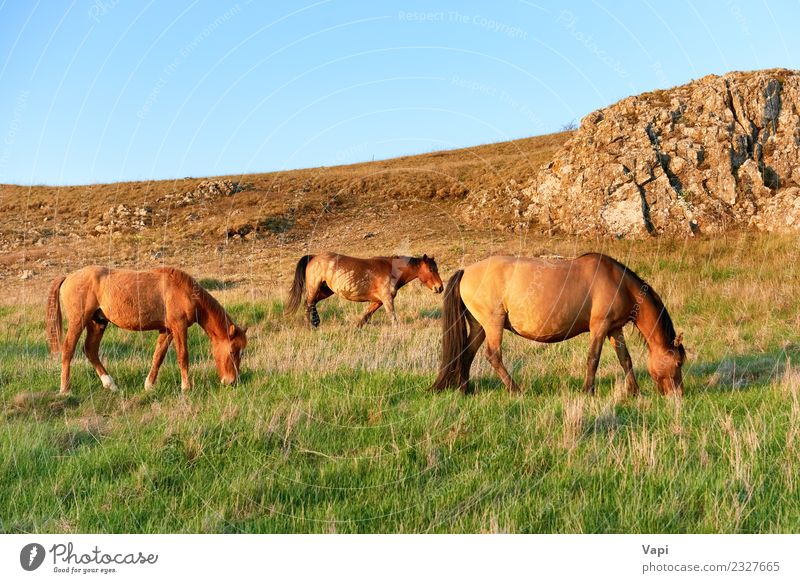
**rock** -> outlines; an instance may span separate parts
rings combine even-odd
[[[585,116],[578,131],[526,187],[509,184],[510,193],[490,204],[504,205],[509,223],[514,222],[514,208],[523,208],[522,216],[530,222],[531,228],[573,234],[602,234],[614,236],[681,235],[749,226],[768,231],[800,229],[800,217],[797,205],[800,193],[800,73],[781,69],[747,72],[735,72],[720,76],[710,75],[682,86],[631,97]],[[465,214],[489,202],[471,197]]]
[[[30,279],[34,276],[34,272],[31,270],[23,270],[20,275],[20,280],[24,281]]]
[[[161,205],[170,205],[174,207],[180,207],[201,202],[209,201],[225,197],[232,196],[235,194],[252,188],[252,184],[244,184],[237,181],[225,180],[204,180],[192,189],[186,192],[178,193],[172,193],[161,197],[156,201]]]
[[[130,207],[124,204],[120,204],[111,208],[102,215],[99,222],[94,229],[97,234],[102,234],[110,232],[117,234],[124,232],[133,232],[145,229],[153,224],[153,208],[149,206],[137,207]]]

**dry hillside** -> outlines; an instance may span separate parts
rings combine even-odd
[[[578,131],[366,163],[249,175],[62,187],[0,185],[0,280],[7,289],[38,290],[50,275],[90,263],[133,266],[176,265],[197,273],[239,278],[245,273],[253,285],[283,284],[299,254],[330,248],[352,254],[434,253],[451,265],[498,251],[531,251],[531,237],[547,246],[546,235],[556,233],[598,238],[714,233],[743,228],[773,231],[800,229],[800,72],[777,69],[706,77],[678,87],[633,96],[585,116]]]
[[[6,288],[37,291],[50,275],[90,263],[132,266],[167,264],[182,266],[195,273],[231,274],[252,273],[256,283],[283,280],[300,254],[329,248],[354,253],[452,253],[460,258],[472,241],[497,239],[499,246],[508,235],[496,234],[506,228],[502,213],[481,202],[505,195],[515,184],[529,180],[570,136],[567,132],[457,150],[437,152],[366,163],[250,175],[61,187],[0,185],[0,279]]]

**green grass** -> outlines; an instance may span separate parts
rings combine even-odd
[[[482,358],[475,366],[475,395],[427,393],[437,365],[439,299],[415,284],[399,294],[397,308],[404,325],[394,330],[380,311],[371,326],[357,332],[351,324],[364,307],[331,299],[321,305],[322,329],[316,334],[281,316],[279,296],[246,301],[237,289],[217,292],[236,317],[252,326],[244,380],[235,388],[220,387],[201,331],[191,330],[193,392],[183,397],[172,352],[154,391],[145,393],[143,387],[155,336],[111,329],[103,343],[104,360],[123,393],[106,392],[83,357],[75,359],[73,396],[65,400],[56,396],[59,365],[46,354],[40,306],[24,304],[0,309],[0,397],[4,406],[0,444],[0,531],[15,532],[797,532],[800,528],[800,391],[797,293],[800,283],[786,259],[795,242],[771,237],[748,247],[739,241],[699,241],[692,249],[641,244],[646,252],[632,260],[621,247],[614,253],[650,279],[665,300],[690,350],[684,400],[660,398],[644,371],[645,349],[634,339],[632,355],[644,393],[639,399],[622,396],[620,370],[607,346],[600,366],[600,394],[592,399],[580,393],[587,338],[544,347],[508,336],[504,343],[506,363],[525,390],[523,397],[509,397]]]

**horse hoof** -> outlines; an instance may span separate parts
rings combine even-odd
[[[119,390],[113,379],[110,375],[102,375],[100,378],[103,387],[108,390],[115,392]]]
[[[150,379],[146,379],[144,383],[144,388],[146,391],[149,390],[154,389],[152,388],[156,385],[148,380]]]

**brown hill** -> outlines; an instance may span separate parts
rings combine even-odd
[[[456,150],[358,164],[209,179],[186,179],[61,187],[0,185],[0,278],[10,281],[90,263],[121,265],[146,265],[167,263],[193,268],[201,266],[218,274],[246,262],[259,267],[260,274],[283,273],[299,253],[329,248],[355,253],[396,253],[441,252],[458,245],[465,235],[464,216],[473,218],[474,235],[491,238],[493,230],[507,228],[505,208],[477,207],[483,198],[506,198],[509,186],[531,179],[570,135],[563,133]]]
[[[523,216],[545,229],[575,234],[608,234],[618,236],[665,233],[679,235],[700,232],[717,232],[736,227],[773,231],[800,229],[800,72],[778,69],[744,73],[736,72],[720,76],[710,75],[680,87],[630,97],[584,117],[579,129],[545,169],[522,189]]]
[[[513,233],[624,237],[663,233],[680,236],[744,227],[766,230],[791,230],[800,227],[800,74],[794,71],[770,70],[705,77],[681,87],[630,97],[585,117],[578,131],[359,164],[250,175],[61,187],[0,185],[0,281],[20,283],[89,263],[144,266],[170,264],[217,275],[248,273],[253,284],[282,281],[300,254],[330,248],[355,254],[436,253],[461,262],[500,250],[514,252],[524,240]]]

